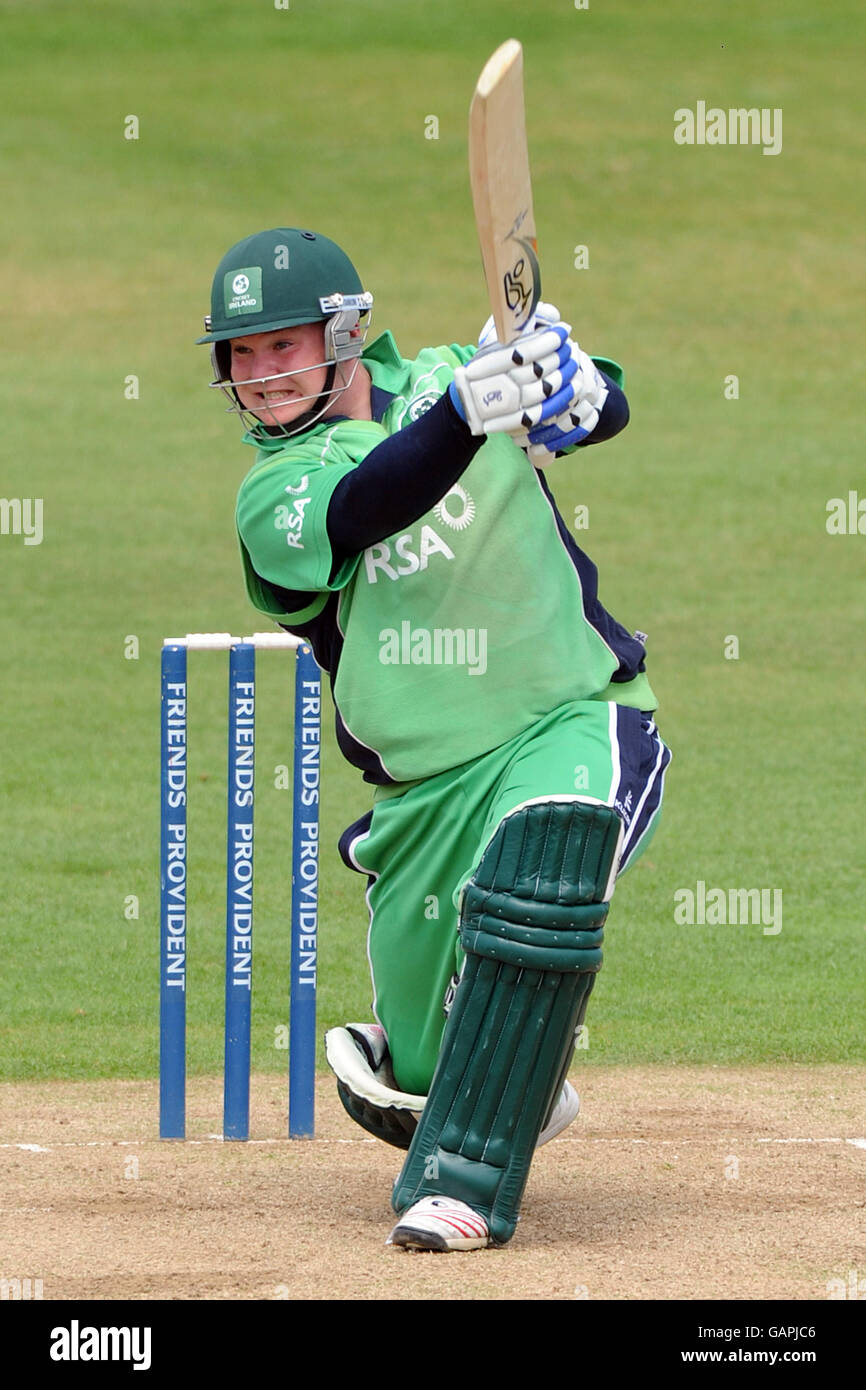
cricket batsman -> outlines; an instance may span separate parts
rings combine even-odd
[[[600,604],[596,568],[570,535],[539,464],[611,439],[629,420],[620,367],[580,350],[554,307],[541,304],[527,330],[510,345],[497,343],[491,320],[475,346],[432,346],[406,361],[388,331],[365,345],[373,297],[338,244],[311,230],[279,228],[247,237],[229,250],[215,272],[206,332],[217,386],[243,421],[256,458],[239,489],[236,518],[247,591],[256,610],[309,642],[332,687],[339,747],[372,787],[372,808],[340,837],[343,861],[366,877],[374,1021],[332,1029],[325,1042],[343,1106],[358,1125],[407,1152],[391,1198],[397,1219],[387,1243],[416,1250],[457,1251],[504,1245],[512,1238],[534,1150],[574,1120],[580,1102],[566,1077],[602,955],[603,928],[616,879],[645,850],[658,821],[669,754],[656,729],[642,633],[629,634]]]

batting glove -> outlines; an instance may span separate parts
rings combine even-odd
[[[591,360],[571,339],[571,325],[564,322],[557,307],[541,301],[536,307],[532,320],[522,336],[547,327],[561,326],[569,335],[569,342],[578,367],[572,379],[575,394],[567,409],[558,417],[529,430],[523,429],[512,432],[515,442],[531,454],[533,463],[540,467],[558,454],[573,448],[587,437],[595,427],[608,394],[608,389]],[[491,347],[497,343],[495,323],[490,315],[479,336],[479,348]]]
[[[588,437],[596,427],[609,393],[607,385],[590,357],[574,344],[578,368],[573,379],[574,399],[568,407],[559,417],[525,432],[525,438],[514,437],[520,446],[532,450],[533,462],[539,466],[561,452],[571,449]],[[543,450],[549,455],[546,461]]]
[[[523,432],[556,419],[566,412],[575,399],[573,380],[579,369],[565,325],[556,324],[523,336],[506,346],[495,343],[480,350],[465,367],[458,368],[449,389],[452,401],[474,435]]]

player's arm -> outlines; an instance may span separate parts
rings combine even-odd
[[[485,438],[473,436],[446,393],[424,415],[357,458],[336,438],[330,443],[327,468],[314,445],[299,445],[292,456],[255,467],[241,485],[237,509],[237,526],[249,594],[255,606],[278,617],[306,612],[324,594],[345,584],[358,557],[368,547],[406,528],[431,508],[450,490],[482,445]]]
[[[458,373],[448,392],[424,415],[377,446],[336,486],[328,507],[327,529],[333,557],[332,577],[344,560],[414,523],[455,484],[480,447],[487,433],[516,431],[522,437],[534,421],[550,455],[574,446],[580,418],[579,441],[600,442],[618,433],[629,420],[625,395],[611,378],[599,371],[567,338],[567,325],[558,325],[522,339],[518,347],[482,349]],[[581,395],[581,380],[592,373],[592,400],[601,407],[589,421]]]
[[[327,529],[334,560],[332,578],[344,559],[407,527],[436,504],[457,481],[489,433],[507,433],[557,418],[575,399],[573,380],[581,368],[567,339],[567,325],[546,325],[507,347],[497,344],[478,350],[457,372],[447,392],[427,413],[373,449],[335,488],[328,510]]]

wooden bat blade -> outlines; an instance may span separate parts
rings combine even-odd
[[[525,122],[522,45],[512,38],[498,48],[481,71],[470,108],[469,129],[470,176],[477,229],[492,312],[500,342],[510,342],[527,325],[540,297],[541,289]]]

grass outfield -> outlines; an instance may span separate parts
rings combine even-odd
[[[660,10],[634,0],[578,11],[559,1],[398,4],[375,0],[293,0],[289,10],[217,0],[0,2],[4,312],[2,497],[45,499],[42,544],[1,533],[3,690],[0,783],[4,967],[0,975],[0,1074],[6,1077],[152,1077],[157,1069],[158,648],[166,632],[259,626],[244,597],[233,529],[233,496],[252,455],[209,392],[207,355],[195,346],[216,261],[243,234],[282,222],[316,227],[345,244],[376,297],[375,328],[392,327],[406,356],[429,342],[472,341],[487,313],[466,171],[466,113],[474,79],[491,48],[514,32],[525,44],[529,138],[546,294],[573,320],[581,344],[624,362],[633,420],[623,438],[549,474],[566,520],[585,504],[590,524],[576,536],[600,567],[602,601],[626,624],[646,631],[661,728],[674,753],[663,825],[644,861],[618,886],[584,1061],[849,1061],[863,1058],[863,585],[866,535],[827,535],[826,502],[864,484],[859,398],[850,370],[863,324],[856,298],[866,251],[856,194],[863,166],[866,117],[855,39],[863,24],[859,3],[764,0],[710,8],[673,0]],[[190,1069],[220,1068],[226,677],[223,657],[192,658]],[[261,656],[254,1066],[283,1068],[274,1035],[286,1012],[289,793],[274,788],[273,768],[290,760],[289,680],[284,655]],[[359,775],[340,763],[329,731],[324,757],[320,1028],[369,1013],[363,880],[343,869],[331,845],[369,801]],[[675,145],[673,112],[697,104],[783,108],[784,150]],[[676,924],[674,893],[697,886],[781,890],[783,928]],[[574,246],[589,246],[590,268],[574,269]],[[139,118],[138,140],[123,138],[128,116]],[[739,398],[725,399],[728,374],[739,377]]]

